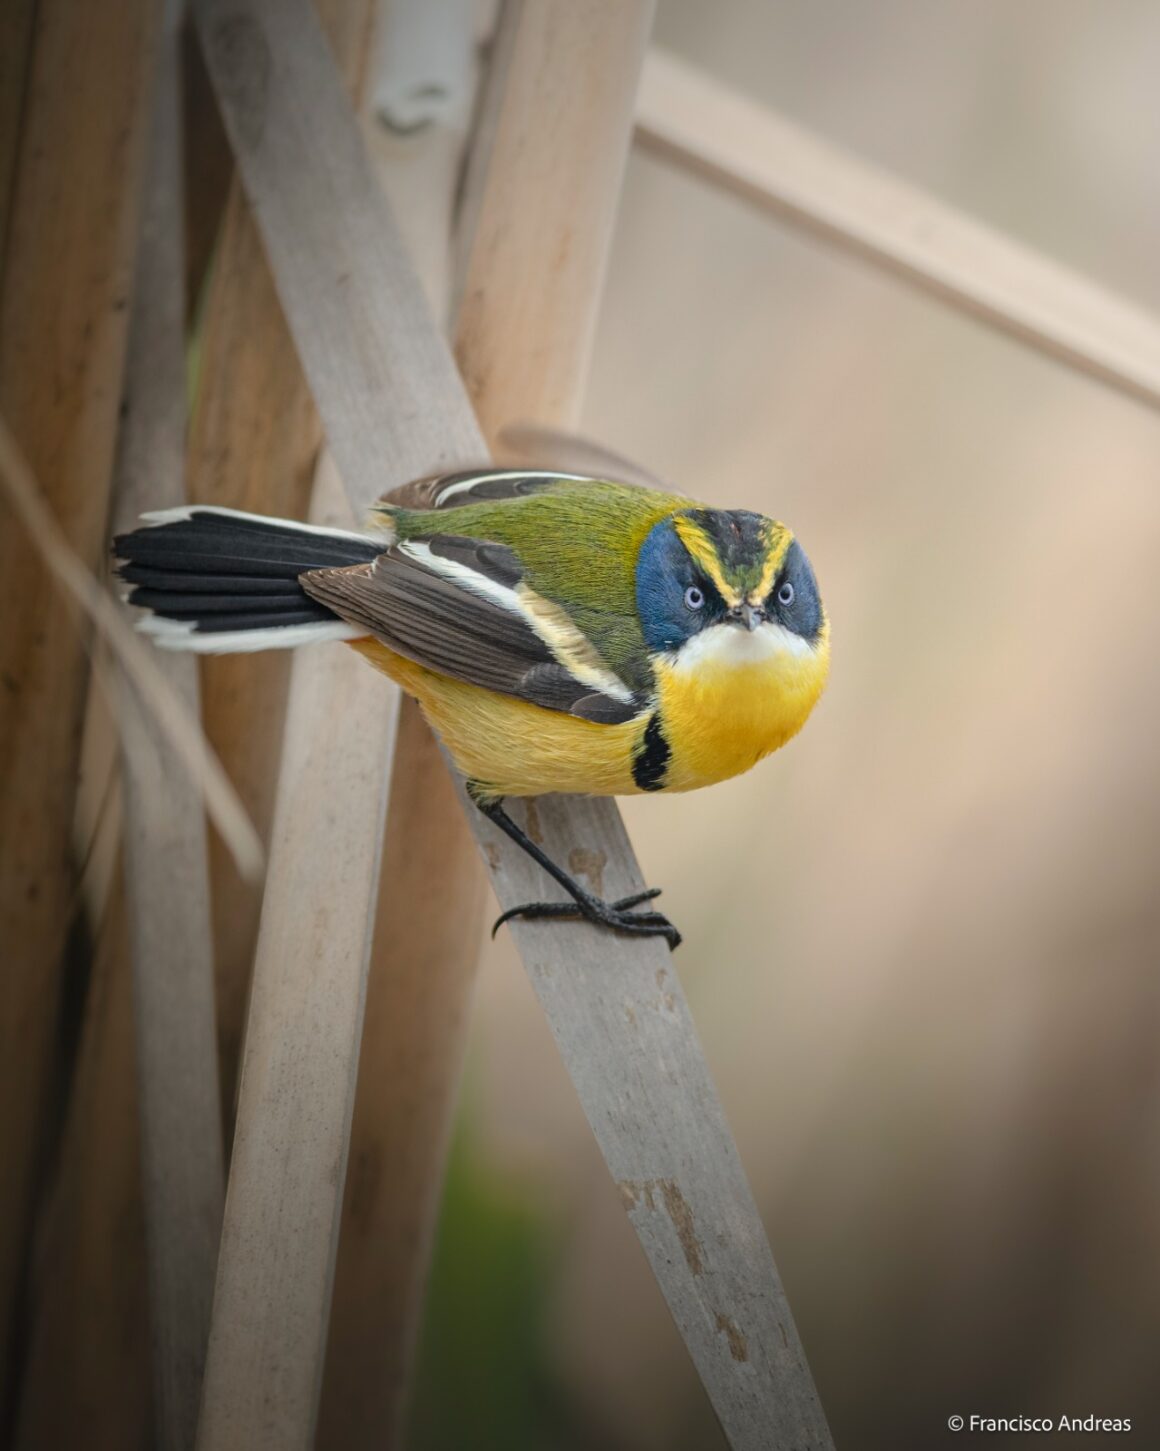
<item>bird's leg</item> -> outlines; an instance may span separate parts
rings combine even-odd
[[[657,935],[665,937],[672,951],[681,943],[680,934],[670,921],[658,912],[633,913],[631,909],[660,895],[660,888],[646,889],[609,903],[589,893],[552,860],[518,825],[503,808],[501,799],[488,798],[476,793],[469,785],[469,793],[476,806],[498,827],[568,892],[574,902],[533,902],[509,909],[498,918],[493,927],[493,937],[503,923],[515,917],[572,920],[583,919],[631,935]]]

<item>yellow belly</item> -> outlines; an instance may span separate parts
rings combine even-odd
[[[433,672],[390,651],[378,641],[369,638],[351,642],[356,649],[415,698],[464,775],[498,795],[525,796],[556,792],[599,795],[631,794],[637,790],[632,778],[632,754],[647,721],[647,714],[620,725],[601,725],[505,696]]]
[[[492,692],[430,671],[392,652],[380,642],[368,637],[351,645],[414,697],[463,773],[497,795],[527,796],[556,792],[597,795],[639,794],[632,767],[652,710],[619,725],[598,724]],[[709,785],[746,771],[789,739],[802,727],[825,683],[829,648],[802,656],[771,649],[764,652],[732,634],[722,638],[724,650],[706,650],[693,659],[657,662],[657,708],[670,753],[659,789],[683,791]]]

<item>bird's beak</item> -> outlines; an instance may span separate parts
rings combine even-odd
[[[733,622],[744,626],[749,632],[753,632],[766,619],[765,610],[760,606],[745,603],[736,607],[729,612],[729,619]]]

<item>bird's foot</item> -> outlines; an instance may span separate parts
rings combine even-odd
[[[516,917],[528,919],[585,920],[629,935],[665,937],[672,951],[681,944],[681,936],[671,922],[660,913],[649,911],[637,913],[630,910],[660,895],[660,888],[646,889],[609,903],[589,893],[551,859],[503,809],[501,800],[489,796],[480,788],[468,784],[468,793],[483,813],[571,895],[573,902],[535,902],[508,909],[495,922],[492,932],[493,938],[502,924]]]
[[[504,923],[518,916],[525,919],[586,920],[629,935],[664,936],[672,951],[681,944],[681,934],[662,913],[651,911],[635,913],[631,909],[660,895],[661,888],[650,888],[610,902],[585,893],[571,902],[534,902],[508,909],[496,921],[492,930],[493,938]]]

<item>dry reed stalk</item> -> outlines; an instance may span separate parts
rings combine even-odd
[[[102,552],[126,328],[128,284],[135,245],[155,6],[144,0],[126,0],[98,7],[40,0],[24,107],[0,302],[0,412],[11,420],[59,522],[82,557],[91,565]],[[5,1192],[0,1203],[0,1401],[3,1405],[13,1302],[41,1140],[45,1094],[53,1072],[60,957],[73,892],[70,835],[87,667],[83,647],[66,605],[6,504],[0,502],[0,674],[5,686],[0,738],[0,933],[8,954],[0,1006],[0,1160],[5,1165]]]
[[[479,949],[486,882],[451,779],[428,727],[411,701],[403,701],[399,711],[374,948],[368,991],[319,1423],[318,1447],[337,1450],[396,1445],[418,1332]]]
[[[600,295],[625,168],[638,78],[655,6],[650,0],[586,0],[582,3],[545,2],[521,5],[489,157],[477,180],[478,198],[466,202],[477,218],[469,244],[456,329],[456,353],[465,384],[486,438],[493,447],[502,427],[517,420],[568,428],[579,419],[598,315]]]
[[[480,941],[486,885],[477,851],[436,743],[412,700],[402,699],[399,709],[356,1093],[317,1438],[319,1448],[395,1445],[419,1323]],[[379,133],[370,151],[405,244],[435,314],[445,316],[450,279],[452,222],[467,126],[466,104],[461,115],[404,135]],[[393,56],[394,75],[407,66],[405,18],[396,9],[404,47]]]
[[[196,501],[291,517],[305,517],[323,432],[278,300],[259,235],[239,180],[234,177],[204,313],[199,391],[189,439],[188,494]],[[205,729],[264,841],[268,841],[274,808],[291,661],[287,652],[203,659],[201,663]],[[219,1051],[227,1139],[231,1134],[248,994],[262,903],[262,883],[245,879],[222,840],[214,834],[210,846]],[[321,0],[317,9],[352,94],[360,94],[372,10],[371,0]]]
[[[379,911],[320,1423],[320,1445],[340,1448],[396,1443],[420,1318],[481,933],[482,875],[472,837],[435,742],[412,701],[401,706]],[[464,376],[475,380],[476,413],[489,446],[513,416],[569,425],[578,414],[631,132],[637,76],[652,18],[652,2],[546,0],[504,7],[483,109],[491,114],[473,144],[465,206],[475,239],[466,245],[456,352]],[[416,256],[437,240],[408,237]]]
[[[127,678],[122,677],[117,716],[122,745],[126,892],[134,989],[156,1437],[160,1451],[190,1451],[195,1437],[224,1189],[206,826],[201,793]],[[131,529],[142,512],[185,503],[185,337],[186,285],[182,207],[179,4],[166,4],[159,47],[141,237],[136,268],[126,371],[126,413],[119,442],[116,513],[118,529]],[[172,656],[156,663],[195,721],[200,715],[197,663],[193,657]]]
[[[145,1237],[128,920],[119,858],[105,914],[95,935],[91,977],[57,1170],[37,1223],[30,1300],[34,1310],[28,1332],[19,1419],[12,1442],[16,1451],[49,1451],[73,1447],[91,1451],[150,1451],[153,1446]]]
[[[963,312],[1136,399],[1160,407],[1160,319],[1025,246],[981,224],[884,171],[847,154],[664,52],[653,51],[645,64],[638,113],[638,133],[644,146],[783,218],[874,263]]]

